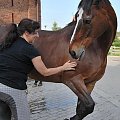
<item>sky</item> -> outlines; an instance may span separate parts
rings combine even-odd
[[[41,0],[41,21],[42,29],[51,30],[52,26],[54,22],[57,22],[58,26],[62,28],[66,26],[70,21],[71,23],[74,14],[76,13],[78,4],[79,4],[80,0]],[[120,33],[120,0],[110,0],[111,3],[116,13],[118,22],[118,26],[117,31],[119,31]]]

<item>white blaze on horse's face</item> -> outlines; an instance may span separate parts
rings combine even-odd
[[[83,8],[80,8],[79,12],[78,13],[77,22],[79,22],[79,21],[82,17],[83,12]]]
[[[77,16],[79,16],[77,18],[77,22],[73,33],[70,41],[70,45],[72,43],[74,36],[76,32],[76,30],[78,26],[78,24],[80,20],[82,17],[83,12],[83,8],[80,8]]]

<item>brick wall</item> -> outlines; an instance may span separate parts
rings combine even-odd
[[[24,18],[29,18],[40,22],[41,24],[41,4],[40,0],[0,0],[0,24],[4,24],[13,22],[15,23],[19,23],[20,20]]]

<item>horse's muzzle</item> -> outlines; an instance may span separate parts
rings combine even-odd
[[[83,47],[78,50],[76,51],[73,50],[69,51],[69,52],[74,59],[78,59],[79,61],[84,57],[85,53],[85,49]]]

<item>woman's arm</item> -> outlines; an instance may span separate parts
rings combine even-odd
[[[43,62],[41,58],[41,56],[39,56],[34,58],[33,57],[32,62],[37,71],[41,74],[45,76],[48,76],[59,73],[60,72],[67,70],[75,70],[75,68],[77,64],[76,62],[71,62],[69,61],[67,62],[63,65],[58,67],[52,68],[47,68]]]

